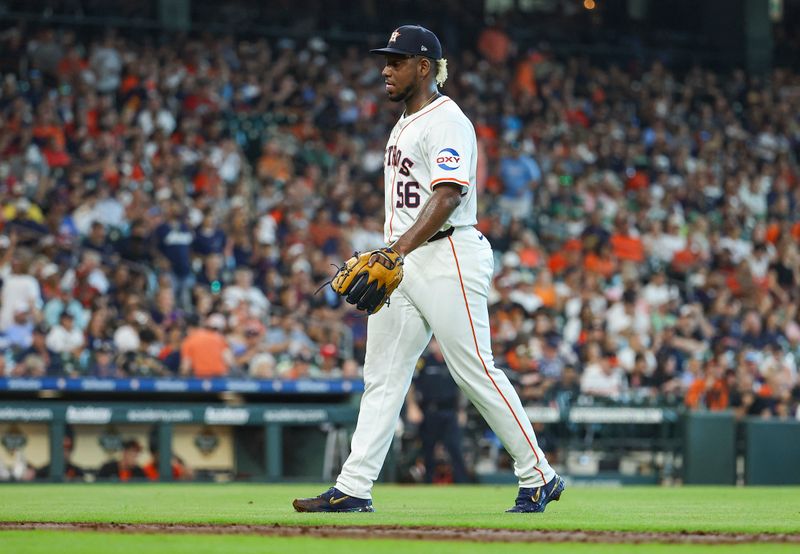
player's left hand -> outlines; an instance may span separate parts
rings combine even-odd
[[[348,303],[353,304],[359,309],[370,315],[380,310],[387,301],[392,292],[399,286],[403,276],[403,257],[390,247],[355,255],[345,262],[344,266],[336,273],[331,283],[331,288],[338,294],[344,297]]]

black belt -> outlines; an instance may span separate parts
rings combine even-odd
[[[437,232],[427,241],[428,243],[436,241],[450,236],[454,233],[455,227],[451,227],[446,230]]]

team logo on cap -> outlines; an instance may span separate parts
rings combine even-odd
[[[395,42],[400,35],[400,34],[396,29],[391,35],[389,41],[389,43],[391,43]]]
[[[460,156],[458,152],[451,148],[444,148],[437,155],[436,162],[441,169],[449,171],[458,169],[460,162]]]

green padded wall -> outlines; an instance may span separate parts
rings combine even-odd
[[[683,464],[685,484],[735,484],[736,480],[735,450],[736,446],[736,424],[733,412],[690,412],[685,418],[684,451]]]
[[[745,424],[746,440],[746,452],[745,475],[746,483],[752,485],[777,485],[800,484],[800,421],[784,421],[753,419],[748,419]]]

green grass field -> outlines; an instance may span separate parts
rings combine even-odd
[[[0,522],[221,523],[303,525],[377,525],[450,526],[525,529],[754,533],[800,533],[800,487],[754,488],[694,487],[670,488],[569,488],[560,502],[550,504],[545,514],[512,515],[502,513],[513,502],[515,487],[421,487],[377,486],[374,492],[376,514],[296,514],[289,504],[294,497],[315,495],[323,489],[318,485],[264,485],[256,484],[204,485],[182,484],[171,485],[145,484],[137,485],[12,485],[0,487]],[[147,552],[224,552],[228,554],[243,552],[313,552],[323,548],[326,553],[391,551],[415,552],[532,552],[532,544],[504,544],[315,538],[279,538],[256,536],[145,535],[50,531],[0,531],[0,553],[50,553],[131,552],[134,548]],[[755,544],[714,546],[692,545],[649,545],[549,544],[535,546],[537,552],[705,552],[797,552],[798,544],[773,545]]]
[[[105,554],[158,553],[181,554],[210,554],[214,553],[237,554],[284,554],[325,552],[325,554],[352,554],[356,553],[391,554],[397,553],[410,554],[434,553],[439,554],[551,554],[633,554],[788,554],[797,551],[797,545],[730,545],[708,546],[686,545],[652,545],[586,544],[474,543],[431,541],[408,541],[295,538],[270,538],[253,536],[126,535],[102,533],[67,533],[46,531],[26,532],[11,531],[0,533],[0,551],[18,554],[42,553],[75,554],[100,553]]]

